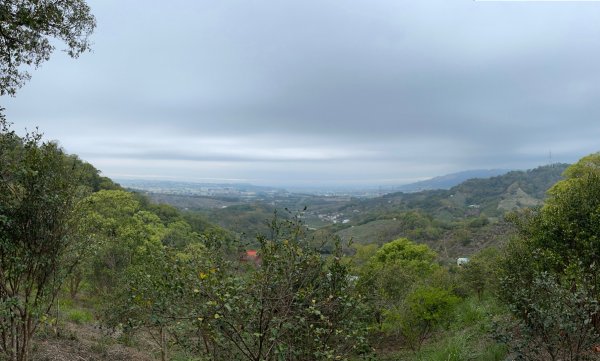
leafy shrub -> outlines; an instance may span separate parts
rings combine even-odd
[[[474,219],[469,222],[469,227],[472,228],[480,228],[485,226],[489,224],[490,223],[488,218],[486,217],[479,217]]]
[[[518,323],[520,337],[514,340],[513,345],[518,353],[530,360],[581,360],[588,359],[586,355],[600,339],[593,322],[595,317],[600,314],[599,301],[589,296],[589,292],[582,284],[579,289],[572,290],[551,274],[543,272],[536,277],[528,288],[514,289],[510,305],[512,312],[521,316]]]
[[[459,299],[446,290],[440,288],[428,286],[424,286],[418,288],[408,295],[405,312],[400,322],[401,331],[404,338],[413,350],[420,349],[423,343],[432,333],[436,328],[449,322],[453,307],[458,303]]]
[[[519,231],[519,237],[511,241],[501,267],[502,275],[500,287],[500,295],[510,308],[517,321],[519,333],[512,333],[514,347],[526,358],[532,360],[582,360],[588,358],[592,346],[600,341],[598,334],[600,330],[600,269],[598,265],[600,242],[600,152],[583,158],[564,172],[565,179],[557,183],[548,191],[549,199],[542,209],[514,214],[510,218]]]

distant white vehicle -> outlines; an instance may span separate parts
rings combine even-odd
[[[463,266],[467,264],[468,262],[469,264],[469,258],[458,258],[457,261],[457,265],[459,266]]]

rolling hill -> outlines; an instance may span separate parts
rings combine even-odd
[[[509,172],[509,170],[503,169],[483,169],[481,170],[468,170],[436,177],[421,181],[400,186],[395,189],[395,191],[407,193],[427,190],[444,189],[448,189],[457,185],[467,180],[477,178],[483,179],[501,175]]]
[[[358,243],[372,243],[383,244],[399,237],[407,237],[415,241],[427,243],[441,255],[448,258],[470,254],[488,245],[502,243],[510,232],[510,228],[502,219],[506,212],[528,207],[534,207],[542,204],[547,190],[560,179],[567,164],[555,164],[524,171],[510,171],[503,174],[485,178],[472,178],[446,189],[425,190],[417,192],[396,192],[373,198],[332,197],[280,192],[250,199],[218,197],[193,194],[177,194],[149,193],[150,198],[159,203],[167,203],[203,216],[206,220],[249,238],[266,230],[266,220],[272,217],[275,210],[289,209],[293,212],[298,210],[310,229],[317,231],[316,235],[335,234],[346,240],[352,240]],[[438,184],[443,186],[443,179],[450,181],[450,176],[438,177]],[[473,173],[461,172],[460,177]]]
[[[529,207],[535,207],[542,204],[547,190],[560,179],[567,164],[556,164],[525,171],[511,171],[505,174],[485,179],[469,179],[447,190],[432,190],[410,193],[398,192],[367,200],[354,200],[331,212],[338,214],[340,219],[347,219],[347,223],[330,225],[329,231],[338,235],[343,239],[361,243],[372,243],[383,244],[399,237],[405,237],[428,244],[442,255],[449,258],[470,254],[484,247],[504,242],[510,233],[510,226],[503,221],[503,216],[506,212]]]

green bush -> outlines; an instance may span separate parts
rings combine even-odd
[[[516,319],[512,334],[513,340],[512,347],[528,360],[565,360],[578,361],[588,357],[589,350],[600,341],[600,324],[597,319],[600,312],[600,268],[598,264],[598,252],[600,245],[600,153],[595,153],[582,159],[563,172],[565,179],[555,184],[548,192],[549,198],[541,209],[511,215],[510,220],[515,224],[519,236],[509,243],[506,256],[502,261],[500,270],[501,278],[499,294],[509,307]]]
[[[450,320],[453,307],[458,303],[459,299],[446,290],[440,288],[428,286],[421,286],[407,296],[405,313],[402,316],[400,323],[401,332],[405,340],[412,349],[416,350],[420,349],[424,341],[429,338],[438,327],[443,325]]]
[[[499,361],[505,359],[507,352],[507,347],[495,340],[493,333],[493,324],[495,319],[508,313],[494,297],[486,297],[481,300],[475,297],[470,297],[456,304],[450,317],[451,321],[446,330],[440,328],[431,338],[431,342],[425,344],[421,350],[410,354],[403,355],[394,359],[426,361],[447,360]]]
[[[469,222],[469,227],[472,228],[480,228],[485,226],[489,224],[490,223],[487,217],[482,216],[474,219]]]

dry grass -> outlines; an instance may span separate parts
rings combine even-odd
[[[58,329],[54,329],[50,328],[43,330],[34,342],[32,358],[35,361],[149,361],[155,360],[151,353],[142,350],[146,345],[135,347],[126,346],[121,343],[117,342],[116,335],[109,335],[104,331],[92,325],[78,325],[74,323],[68,323]]]

